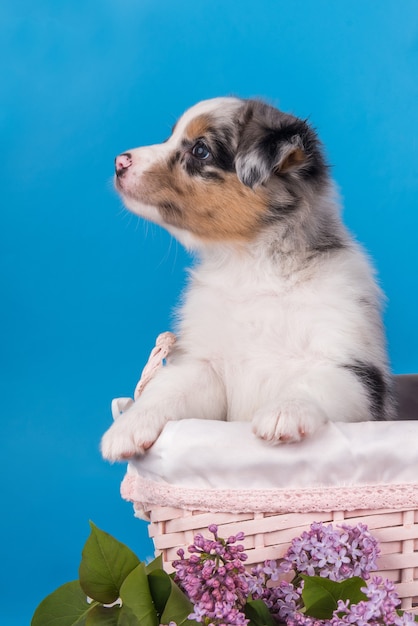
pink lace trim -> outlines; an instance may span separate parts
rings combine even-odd
[[[152,481],[137,475],[127,474],[121,484],[121,494],[123,498],[134,503],[136,510],[143,510],[145,514],[155,506],[164,506],[190,510],[217,512],[242,513],[246,512],[299,513],[365,509],[405,509],[418,508],[418,484],[383,484],[295,489],[240,490],[216,489],[201,490]]]

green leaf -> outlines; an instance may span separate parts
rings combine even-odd
[[[100,529],[90,522],[91,532],[82,552],[82,559],[79,570],[80,584],[86,595],[103,604],[111,604],[118,599],[121,586],[126,577],[137,567],[140,561],[128,547]]]
[[[122,607],[116,606],[108,608],[99,604],[89,616],[86,622],[86,626],[141,626],[141,623],[138,619],[128,607]]]
[[[101,605],[97,605],[89,614],[86,621],[86,626],[118,626],[121,612],[121,608],[118,606],[110,607],[105,607]]]
[[[193,612],[193,605],[173,580],[169,576],[171,585],[171,591],[163,613],[160,619],[161,624],[167,624],[171,621],[173,621],[179,626],[191,626],[197,623],[193,620],[189,620],[188,615]]]
[[[148,574],[148,581],[151,595],[159,617],[163,614],[166,605],[171,593],[172,585],[172,581],[169,575],[164,571],[155,569]]]
[[[152,561],[148,564],[146,566],[146,570],[147,574],[148,574],[156,570],[163,570],[163,564],[162,555],[160,555],[157,557]]]
[[[118,623],[118,626],[141,626],[141,622],[138,619],[129,608],[124,606],[121,610]]]
[[[82,590],[78,581],[74,581],[65,584],[46,597],[37,608],[32,618],[31,626],[85,626],[87,615],[95,608],[96,603],[88,604],[86,595]]]
[[[276,621],[272,617],[265,603],[261,600],[249,600],[246,604],[244,608],[245,615],[250,621],[248,626],[276,626]]]
[[[339,600],[350,600],[350,603],[356,604],[361,601],[367,598],[360,588],[365,586],[364,580],[358,577],[353,577],[341,582],[336,582],[329,579],[315,576],[310,576],[300,575],[304,582],[304,587],[302,593],[302,598],[306,611],[306,615],[320,619],[330,619],[333,613],[337,608]]]
[[[159,621],[156,609],[154,605],[149,586],[146,570],[144,563],[140,563],[127,577],[123,583],[120,590],[120,595],[123,605],[130,609],[142,626],[159,626]]]
[[[351,604],[358,604],[359,602],[367,600],[367,597],[365,593],[360,590],[367,586],[365,580],[359,577],[352,577],[339,583],[340,587],[340,595],[339,599],[344,601],[349,600]]]

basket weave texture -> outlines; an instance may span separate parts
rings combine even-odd
[[[314,522],[354,525],[364,523],[380,543],[379,574],[395,583],[404,609],[418,611],[418,429],[418,422],[400,422],[328,423],[318,434],[292,446],[267,446],[252,435],[250,423],[203,420],[183,420],[168,423],[157,441],[147,453],[130,461],[121,489],[122,496],[133,503],[136,515],[150,520],[149,532],[154,542],[156,553],[162,555],[167,571],[172,571],[179,547],[186,551],[198,531],[205,534],[210,523],[218,526],[220,536],[227,537],[244,531],[249,565],[283,557],[291,542]]]
[[[306,513],[218,513],[186,510],[177,508],[151,505],[148,511],[150,520],[149,533],[154,543],[156,555],[162,555],[166,571],[173,572],[172,562],[177,558],[177,549],[182,548],[187,552],[187,546],[191,544],[197,531],[204,533],[210,524],[217,524],[220,536],[227,537],[241,531],[245,533],[244,545],[248,556],[247,564],[251,566],[269,559],[280,559],[290,545],[291,540],[309,527],[312,522],[332,523],[336,525],[343,523],[354,525],[360,522],[366,525],[380,543],[381,553],[378,562],[379,569],[376,573],[395,582],[403,609],[418,613],[418,510],[411,509],[399,510],[390,509],[380,510],[339,511]]]

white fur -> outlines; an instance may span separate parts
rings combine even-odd
[[[268,234],[263,233],[250,243],[201,244],[194,236],[178,229],[171,229],[174,235],[192,248],[199,244],[201,261],[191,273],[190,282],[179,314],[178,343],[172,356],[145,389],[139,400],[113,424],[102,440],[102,454],[109,460],[119,460],[143,452],[154,443],[167,421],[187,418],[252,421],[255,434],[272,443],[295,441],[313,432],[327,420],[358,421],[370,419],[369,400],[364,386],[343,364],[359,360],[376,364],[385,371],[386,357],[379,313],[380,294],[367,258],[354,242],[330,256],[324,254],[306,265],[292,255],[284,256],[281,264],[272,256]],[[133,209],[149,218],[152,212],[136,203]],[[329,196],[321,201],[332,204],[335,200]],[[175,128],[176,141],[182,128]]]
[[[325,420],[358,421],[369,419],[365,389],[339,364],[351,360],[353,353],[365,360],[384,363],[385,356],[376,333],[376,319],[367,317],[356,303],[362,297],[377,296],[376,288],[365,258],[355,247],[348,258],[346,250],[329,266],[320,262],[310,277],[287,275],[277,276],[277,270],[263,254],[263,246],[254,245],[249,251],[221,247],[207,254],[199,267],[194,271],[180,316],[178,347],[170,362],[146,387],[141,398],[115,422],[103,439],[101,452],[111,461],[142,452],[155,441],[167,420],[190,418],[253,421],[254,433],[270,442],[293,441],[313,432]]]

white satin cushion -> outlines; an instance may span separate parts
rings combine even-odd
[[[130,461],[127,475],[122,485],[122,496],[136,503],[136,510],[149,508],[150,504],[223,511],[262,510],[266,511],[341,510],[387,506],[418,506],[418,421],[344,423],[340,422],[328,422],[314,435],[298,443],[272,446],[255,437],[249,423],[186,419],[168,423],[157,441],[147,453]]]

